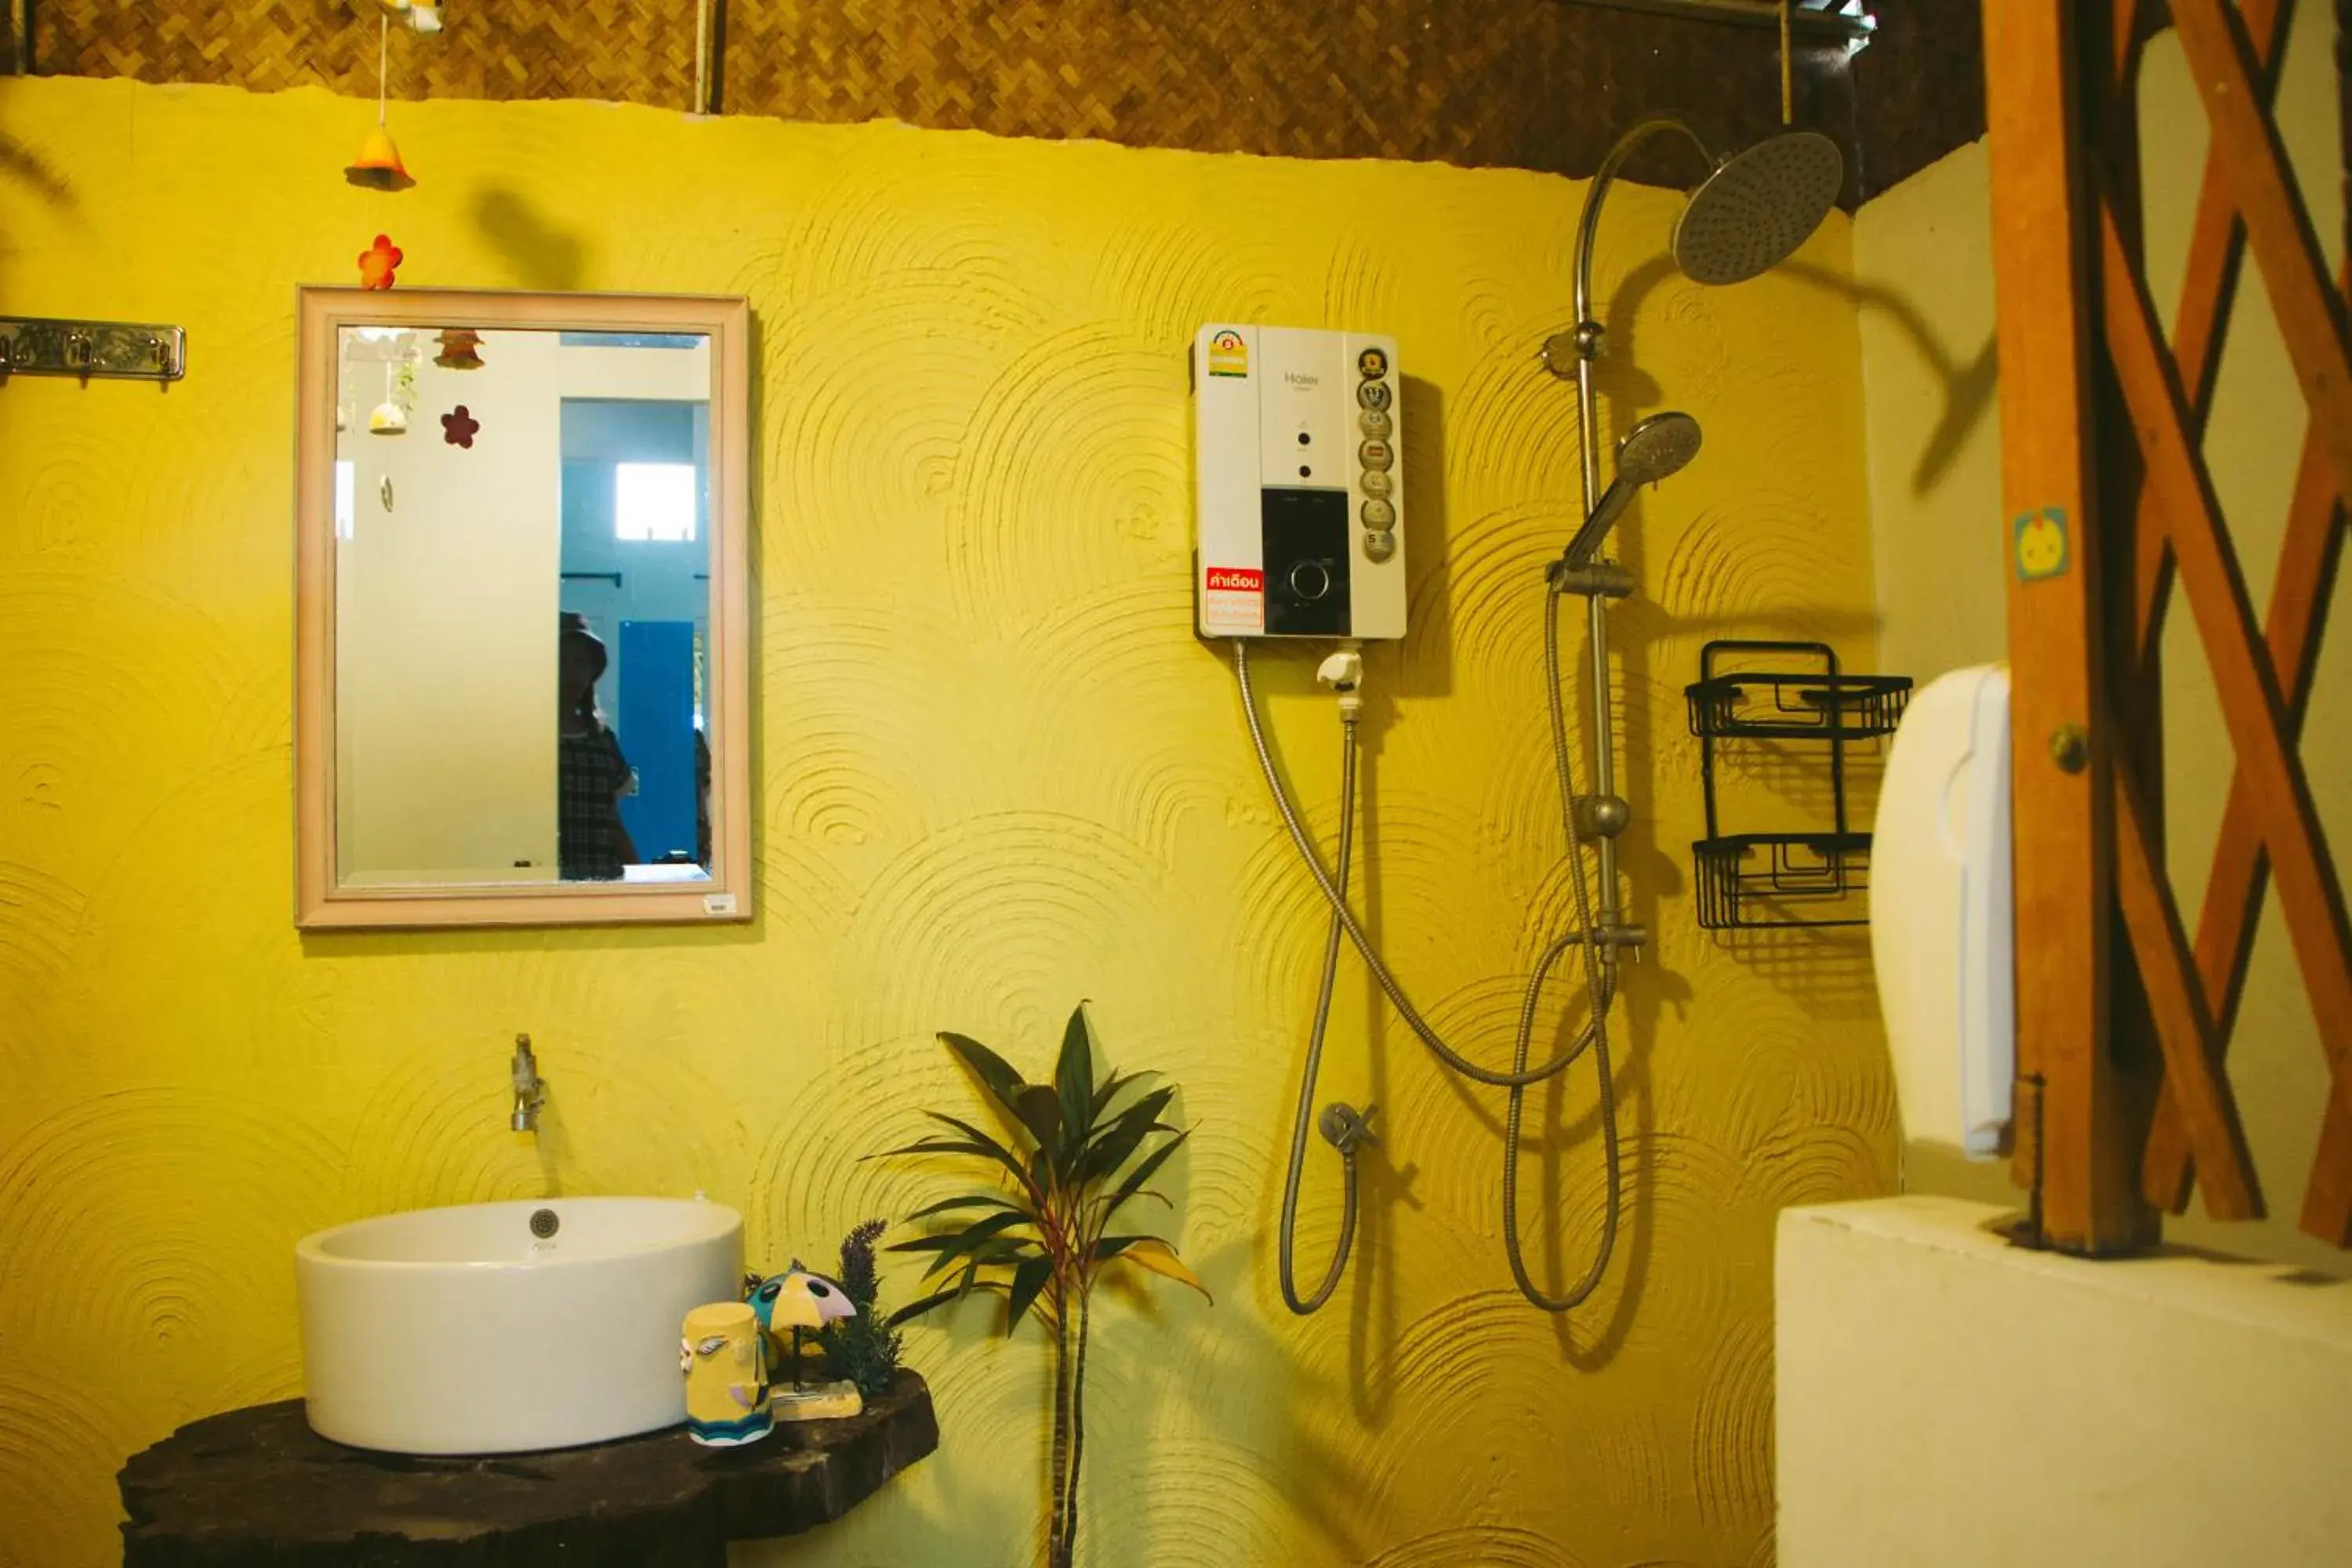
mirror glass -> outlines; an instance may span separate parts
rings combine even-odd
[[[708,334],[344,324],[336,326],[333,468],[333,880],[343,889],[462,884],[698,884],[710,881],[713,847],[711,632],[713,342]]]

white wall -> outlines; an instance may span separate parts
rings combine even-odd
[[[556,876],[556,718],[561,381],[554,332],[487,332],[478,371],[418,366],[409,432],[397,437],[368,434],[366,411],[383,397],[384,368],[370,363],[346,366],[344,404],[352,410],[338,454],[354,464],[352,536],[338,542],[336,604],[339,874],[345,883],[552,879]],[[440,417],[463,403],[482,426],[470,450],[447,444]],[[387,512],[378,497],[381,479],[392,479],[394,505]]]
[[[2012,1247],[1983,1228],[2001,1209],[1947,1198],[1911,1196],[1783,1211],[1776,1247],[1778,1553],[1784,1568],[2337,1568],[2352,1557],[2352,1488],[2344,1484],[2344,1457],[2352,1451],[2352,1282],[2189,1253],[2094,1263]]]
[[[1958,149],[1864,205],[1855,216],[1854,248],[1866,418],[1865,452],[1880,612],[1882,668],[1924,681],[1946,670],[2004,658],[2006,628],[2000,517],[1999,414],[1987,164],[1981,142]]]

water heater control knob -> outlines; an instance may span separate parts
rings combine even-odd
[[[1290,590],[1299,600],[1310,602],[1320,600],[1329,592],[1331,585],[1330,573],[1321,562],[1308,560],[1296,563],[1290,570],[1287,580]]]

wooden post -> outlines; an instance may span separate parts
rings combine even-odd
[[[2041,1240],[2065,1251],[2096,1254],[2138,1249],[2157,1237],[2156,1211],[2142,1199],[2137,1169],[2150,1097],[2113,1061],[2109,1047],[2114,838],[2112,772],[2115,738],[2105,733],[2098,537],[2093,464],[2089,320],[2095,308],[2076,100],[2075,6],[1986,0],[1983,23],[2000,357],[2011,710],[2020,1108],[2016,1173],[2034,1192]]]

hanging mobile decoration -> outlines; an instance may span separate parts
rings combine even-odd
[[[463,328],[445,329],[439,335],[440,353],[435,358],[435,363],[444,368],[461,371],[478,370],[484,366],[480,355],[481,335],[474,330]]]
[[[442,7],[415,0],[375,0],[379,15],[379,74],[378,121],[354,160],[344,171],[347,180],[354,185],[375,190],[400,191],[413,187],[416,183],[407,171],[387,128],[387,100],[389,30],[395,19],[416,35],[437,35],[443,28]]]
[[[368,289],[390,289],[394,284],[396,269],[404,258],[404,253],[383,234],[377,234],[370,248],[359,254],[357,259],[362,288]]]
[[[405,391],[407,379],[404,374],[400,378],[400,384],[396,388],[394,369],[387,364],[385,398],[369,413],[368,431],[373,435],[394,437],[405,435],[408,427],[407,411],[400,393]]]
[[[411,188],[416,183],[406,170],[387,126],[388,41],[390,19],[388,15],[380,16],[378,120],[375,128],[368,134],[357,157],[344,171],[348,182],[361,187],[384,191],[398,191]]]
[[[475,437],[480,428],[479,422],[471,416],[467,405],[459,404],[453,411],[440,416],[446,444],[467,449],[472,447]]]
[[[413,31],[421,35],[436,34],[442,30],[443,22],[441,7],[416,0],[377,0],[379,9],[388,20],[398,20]]]

